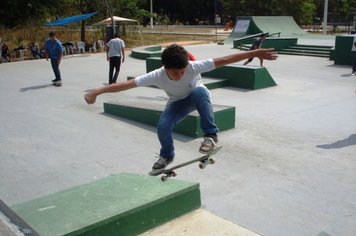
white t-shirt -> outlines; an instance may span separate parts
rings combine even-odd
[[[206,59],[208,60],[193,61],[189,61],[189,63],[182,78],[176,81],[169,78],[163,66],[162,67],[144,75],[135,78],[135,82],[137,86],[155,86],[165,91],[169,98],[168,104],[169,103],[186,98],[196,87],[205,87],[201,79],[201,73],[210,71],[216,68],[213,59]]]
[[[351,51],[356,52],[356,45],[355,47],[356,39],[356,34],[355,34],[352,47]]]
[[[118,56],[116,57],[121,57],[121,51],[124,47],[125,49],[125,45],[124,41],[119,38],[112,38],[108,43],[109,51],[108,56],[111,57]]]

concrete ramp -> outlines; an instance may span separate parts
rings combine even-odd
[[[281,37],[298,37],[306,35],[307,33],[299,27],[292,16],[252,16],[252,19],[250,27],[250,34],[256,34],[262,32],[276,33],[279,32],[281,33]]]
[[[280,32],[280,37],[300,37],[309,35],[299,27],[292,16],[238,16],[235,21],[235,25],[228,39],[223,43],[227,44],[231,43],[235,39],[264,32],[267,32],[271,34]]]

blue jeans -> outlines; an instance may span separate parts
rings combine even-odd
[[[190,95],[184,99],[173,102],[167,105],[165,109],[161,115],[157,127],[158,137],[161,144],[160,157],[171,158],[175,157],[174,149],[172,132],[175,126],[182,120],[191,112],[197,109],[201,119],[201,128],[205,134],[215,134],[219,131],[217,126],[214,123],[214,115],[213,110],[211,104],[209,91],[204,87],[199,87],[192,91]]]
[[[51,63],[53,71],[55,75],[56,80],[61,80],[61,76],[59,68],[58,59],[51,59]]]

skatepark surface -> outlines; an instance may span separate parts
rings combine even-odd
[[[356,231],[356,77],[351,75],[351,66],[335,66],[332,61],[324,58],[280,55],[277,61],[263,63],[278,86],[253,91],[228,87],[211,90],[212,102],[216,104],[236,107],[236,128],[219,133],[219,143],[224,147],[215,157],[217,163],[202,170],[193,165],[180,169],[176,178],[200,183],[202,210],[208,212],[203,216],[219,218],[213,221],[222,227],[227,222],[253,232],[249,234],[243,232],[230,235],[346,235],[354,235]],[[89,90],[107,83],[109,65],[103,53],[70,56],[65,56],[60,67],[63,79],[63,87],[53,87],[50,82],[54,78],[49,62],[45,60],[34,60],[0,64],[0,157],[0,198],[9,206],[14,205],[85,183],[89,183],[120,172],[147,174],[156,160],[155,156],[160,147],[154,127],[104,114],[102,102],[119,100],[128,96],[165,97],[164,91],[152,88],[138,88],[120,93],[101,95],[95,104],[88,106],[82,96]],[[198,150],[201,140],[175,134],[176,164],[198,157]],[[205,44],[185,47],[199,59],[221,56],[238,51],[226,45]],[[119,80],[126,80],[127,76],[135,76],[145,73],[145,61],[128,57],[121,69]],[[184,219],[177,219],[182,221],[172,222],[164,232],[173,232],[165,235],[195,235],[190,231],[167,231],[183,225]],[[249,66],[258,66],[259,62],[256,58]],[[219,235],[212,230],[210,235]]]

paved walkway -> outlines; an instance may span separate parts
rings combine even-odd
[[[266,235],[316,235],[323,232],[333,235],[353,235],[356,230],[356,121],[356,77],[351,76],[351,68],[347,66],[335,66],[332,61],[322,58],[281,55],[277,61],[264,63],[279,86],[255,91],[249,91],[236,88],[217,89],[212,91],[213,103],[236,107],[236,129],[220,133],[219,139],[224,148],[216,158],[217,164],[202,171],[193,166],[182,169],[177,178],[201,183],[202,207],[207,211],[259,234]],[[107,94],[99,97],[96,104],[89,106],[83,101],[83,94],[89,89],[102,85],[107,82],[108,66],[103,53],[78,56],[68,56],[62,61],[63,87],[59,88],[51,86],[50,81],[54,76],[46,59],[0,64],[0,198],[9,205],[15,204],[81,184],[91,182],[114,173],[127,172],[146,174],[155,160],[155,154],[159,149],[155,128],[127,120],[103,114],[102,102],[114,101],[127,96],[166,96],[162,91],[151,88],[139,88],[117,94]],[[175,134],[175,141],[177,154],[176,163],[199,156],[197,150],[201,140]],[[199,59],[237,52],[228,46],[206,44],[186,47]],[[122,68],[119,80],[125,80],[127,75],[138,75],[145,72],[145,61],[128,57]],[[258,60],[254,60],[250,66],[258,66]]]

